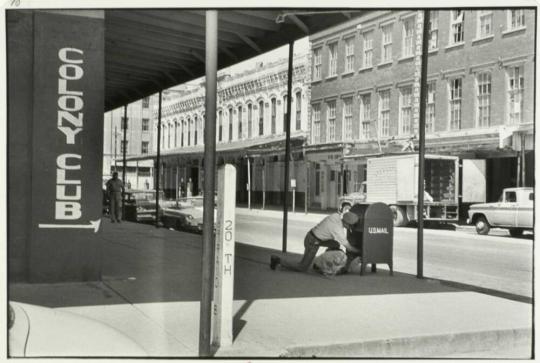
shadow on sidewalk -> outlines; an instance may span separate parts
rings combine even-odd
[[[132,223],[117,225],[105,224],[102,231],[97,236],[102,244],[103,255],[102,282],[47,284],[11,284],[8,289],[11,300],[52,307],[170,302],[198,302],[201,297],[201,257],[202,236]],[[285,299],[315,297],[441,293],[451,293],[461,291],[465,285],[453,286],[428,279],[418,279],[411,275],[396,272],[391,277],[385,266],[379,266],[377,273],[368,272],[363,276],[353,274],[331,277],[326,277],[315,272],[301,273],[283,270],[272,271],[268,265],[270,255],[274,250],[237,243],[236,250],[234,292],[234,300]]]

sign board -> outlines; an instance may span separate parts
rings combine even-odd
[[[234,272],[235,227],[235,219],[236,177],[236,168],[230,164],[225,164],[218,169],[218,195],[216,227],[214,285],[214,298],[212,312],[212,345],[219,347],[224,347],[232,345],[233,331],[233,294]]]
[[[104,19],[100,18],[40,12],[34,14],[34,65],[33,74],[34,84],[33,115],[32,214],[32,226],[30,262],[30,281],[100,280],[101,250],[94,237],[99,228],[102,211],[102,168],[104,89]]]
[[[296,188],[296,179],[291,179],[291,188]]]

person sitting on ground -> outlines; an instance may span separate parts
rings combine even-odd
[[[358,220],[358,216],[352,212],[347,212],[342,215],[338,213],[334,213],[326,217],[306,234],[304,241],[304,253],[300,261],[296,261],[287,256],[281,257],[272,254],[270,261],[270,269],[275,270],[278,264],[287,269],[300,272],[306,272],[312,264],[316,256],[319,247],[327,247],[333,249],[339,248],[344,252],[348,250],[358,253],[361,253],[357,248],[351,245],[347,239],[347,232]]]

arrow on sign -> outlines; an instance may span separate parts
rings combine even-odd
[[[98,230],[100,225],[101,219],[99,219],[94,221],[90,221],[90,223],[86,225],[82,224],[39,224],[39,228],[66,228],[85,229],[94,229],[94,233],[97,233]]]

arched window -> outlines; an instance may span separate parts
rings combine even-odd
[[[248,104],[248,126],[247,124],[248,130],[248,138],[251,138],[252,134],[252,103]]]
[[[192,124],[191,118],[188,118],[187,123],[187,145],[190,146],[191,138],[191,122]]]
[[[238,106],[238,139],[242,139],[242,124],[243,122],[242,117],[242,105]]]
[[[283,131],[286,132],[287,130],[286,126],[287,124],[287,95],[284,95],[283,98]]]
[[[185,146],[184,145],[184,124],[185,124],[184,120],[181,120],[181,147]]]
[[[174,147],[175,147],[179,146],[177,144],[177,137],[178,127],[178,123],[176,119],[174,121]]]
[[[229,136],[228,140],[230,141],[232,140],[233,130],[233,109],[231,106],[229,109],[229,126],[228,130],[229,132]]]
[[[197,145],[198,133],[198,120],[197,115],[194,115],[194,146]]]
[[[300,130],[301,126],[301,105],[302,107],[301,100],[301,91],[297,91],[295,97],[296,95],[296,130]]]
[[[276,98],[272,98],[271,101],[271,133],[274,134],[276,133]]]
[[[218,114],[218,126],[219,124],[218,133],[218,141],[222,141],[223,132],[222,115],[222,111],[220,110]]]
[[[264,131],[264,103],[261,99],[261,101],[259,101],[259,134],[260,136],[263,135]]]

